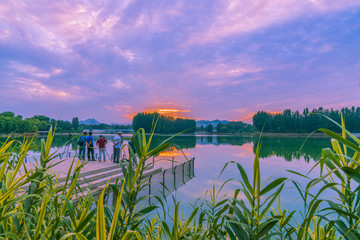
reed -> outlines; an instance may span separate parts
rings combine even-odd
[[[33,138],[25,138],[21,143],[8,139],[0,147],[0,239],[109,239],[250,239],[344,239],[351,240],[360,239],[360,140],[346,129],[343,119],[341,124],[337,124],[342,130],[341,136],[327,129],[318,129],[331,137],[332,148],[322,149],[322,158],[314,167],[319,166],[320,171],[317,178],[311,179],[304,173],[289,171],[308,180],[304,187],[290,178],[270,178],[262,182],[260,165],[261,137],[258,142],[253,163],[253,172],[251,178],[240,163],[232,162],[226,164],[220,174],[229,166],[236,166],[238,173],[237,178],[227,180],[217,189],[215,185],[207,191],[205,196],[193,204],[193,211],[186,218],[181,211],[180,203],[173,197],[173,212],[168,212],[166,200],[156,197],[158,204],[141,205],[152,196],[139,194],[150,184],[144,174],[151,164],[149,159],[172,146],[171,137],[154,147],[150,147],[154,131],[147,137],[143,129],[139,129],[131,138],[135,146],[136,153],[129,147],[129,162],[122,164],[123,178],[117,180],[115,184],[108,183],[98,197],[93,196],[89,189],[80,188],[78,184],[84,164],[74,159],[66,177],[65,184],[60,185],[58,177],[50,171],[55,165],[51,162],[59,155],[50,151],[55,132],[50,129],[47,139],[40,142],[41,156],[37,168],[20,173],[20,169],[25,167],[24,160],[29,150],[34,147]],[[286,190],[285,185],[295,186],[304,205],[304,211],[290,211],[281,207],[281,192]],[[222,188],[231,181],[238,181],[241,187],[237,189],[230,195],[222,194]],[[336,193],[337,198],[329,199],[324,194],[330,191]],[[113,194],[113,201],[109,201],[109,193]]]

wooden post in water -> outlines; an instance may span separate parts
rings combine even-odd
[[[174,174],[174,157],[172,157],[172,170]]]
[[[174,189],[177,190],[176,187],[176,170],[177,166],[176,165],[173,171],[174,181]]]
[[[185,163],[183,163],[182,166],[182,180],[185,185],[185,181],[184,177],[185,173],[184,170],[185,172]]]
[[[149,206],[151,203],[151,195],[150,197],[151,193],[151,183],[152,175],[150,175],[149,180]]]
[[[191,158],[188,162],[188,166],[189,164],[188,169],[188,175],[191,180]]]
[[[163,195],[165,198],[165,192],[164,194],[165,188],[165,176],[166,168],[163,172]]]

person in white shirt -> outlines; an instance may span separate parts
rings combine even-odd
[[[121,153],[122,137],[122,132],[118,132],[116,136],[114,137],[113,141],[114,153],[114,157],[113,162],[115,163],[119,163],[119,161]]]

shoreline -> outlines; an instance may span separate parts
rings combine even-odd
[[[282,133],[262,133],[262,136],[267,137],[323,137],[328,138],[329,136],[324,133],[320,132],[316,132],[316,133]],[[259,136],[260,134],[261,133],[256,133],[256,136]]]
[[[232,136],[251,137],[259,137],[260,133],[216,133],[199,132],[195,133],[184,133],[177,136]],[[328,137],[325,133],[319,132],[315,133],[266,133],[260,134],[264,137],[306,137],[310,136],[311,137]],[[171,136],[177,133],[156,133],[153,135],[164,136]]]
[[[39,138],[39,134],[31,133],[14,133],[10,134],[0,134],[0,137],[6,138],[7,137],[12,136],[16,138],[21,137],[34,137],[32,136],[37,135]],[[71,134],[72,136],[81,135],[81,133],[55,133],[55,135],[67,135]],[[41,137],[45,137],[48,135],[46,134],[42,135],[41,136]]]
[[[203,132],[197,132],[193,133],[184,133],[177,135],[180,136],[230,136],[253,137],[259,137],[260,133],[259,132],[255,133],[219,133],[213,132],[215,133]],[[317,132],[315,133],[264,133],[260,134],[264,137],[328,137],[327,135],[321,132]],[[0,134],[1,139],[2,138],[6,138],[10,136],[17,138],[22,137],[31,137],[35,135],[35,133],[14,133],[12,134]],[[72,137],[77,136],[81,136],[82,133],[55,133],[55,135],[64,136],[71,134]],[[177,133],[154,133],[154,135],[163,136],[172,136],[176,134]],[[112,135],[114,134],[108,133],[95,133],[94,135]],[[48,135],[46,134],[40,134],[42,135],[37,134],[37,137],[45,137]],[[126,135],[132,134],[134,133],[123,133]]]

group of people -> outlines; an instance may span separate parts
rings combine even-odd
[[[94,140],[92,134],[92,132],[86,133],[88,132],[84,132],[82,136],[80,138],[78,142],[79,148],[79,159],[84,160],[85,160],[85,153],[87,149],[87,157],[88,161],[95,161],[94,154]],[[122,145],[123,141],[122,132],[118,132],[116,136],[114,138],[112,142],[114,151],[113,152],[113,159],[112,159],[114,163],[119,163],[121,152]],[[101,162],[102,156],[105,163],[106,159],[106,155],[107,153],[106,146],[108,142],[101,134],[99,138],[96,142],[96,146],[98,147],[99,151],[99,162]]]

